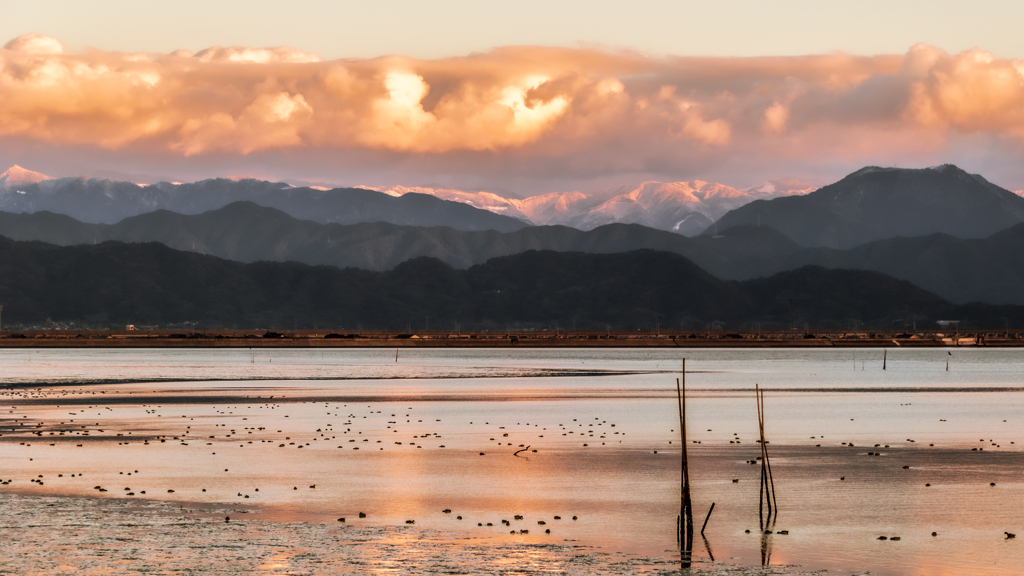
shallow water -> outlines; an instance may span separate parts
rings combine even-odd
[[[780,573],[822,569],[883,574],[1014,574],[1024,562],[1024,551],[1003,532],[1018,533],[1024,520],[1016,505],[1024,495],[1021,421],[1024,407],[1024,352],[1009,350],[889,350],[883,371],[881,350],[401,350],[396,363],[393,350],[188,350],[90,350],[0,351],[0,383],[12,386],[0,396],[0,473],[4,505],[29,515],[42,513],[36,496],[61,497],[61,517],[72,523],[99,501],[156,501],[194,508],[243,506],[267,535],[278,529],[285,543],[308,531],[336,534],[341,516],[348,530],[400,531],[438,542],[444,562],[484,574],[482,556],[529,554],[538,564],[525,572],[565,571],[565,555],[588,554],[594,573],[614,564],[609,554],[631,559],[617,573],[666,570],[680,558],[674,539],[679,485],[679,449],[675,389],[680,357],[687,356],[688,428],[694,508],[700,523],[712,501],[717,506],[693,554],[703,570],[723,572],[768,561]],[[791,533],[761,536],[758,518],[759,466],[746,463],[759,456],[753,383],[766,387],[766,426],[780,513],[774,528]],[[366,560],[341,551],[330,556],[331,571]],[[140,524],[155,512],[140,504]],[[82,533],[107,529],[101,520]],[[479,544],[492,552],[477,554],[468,548]],[[246,546],[269,547],[262,537]]]

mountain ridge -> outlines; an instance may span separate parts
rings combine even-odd
[[[164,210],[131,217],[113,225],[82,223],[67,216],[46,212],[15,214],[0,212],[0,234],[19,241],[38,240],[63,245],[88,244],[111,240],[130,242],[159,241],[175,249],[195,251],[244,262],[271,260],[358,267],[374,270],[392,269],[403,261],[420,256],[436,257],[458,268],[465,268],[496,256],[508,255],[531,249],[556,248],[563,251],[616,252],[638,248],[653,248],[674,251],[687,242],[686,237],[637,225],[617,224],[596,232],[585,232],[562,226],[527,227],[508,233],[492,231],[459,231],[449,227],[413,227],[386,223],[324,224],[294,218],[279,210],[243,200],[218,209],[194,215],[184,215]]]
[[[468,230],[494,229],[508,231],[524,225],[566,225],[586,231],[608,223],[634,223],[693,237],[727,212],[751,200],[807,193],[816,187],[795,180],[779,179],[740,189],[702,180],[667,182],[649,180],[590,193],[576,191],[547,193],[524,198],[511,198],[490,192],[414,186],[365,186],[328,188],[303,182],[299,185],[248,178],[213,178],[190,183],[160,182],[150,185],[106,179],[86,178],[54,178],[14,165],[0,176],[0,210],[12,212],[45,210],[71,215],[82,221],[112,224],[124,218],[162,208],[189,215],[217,208],[242,199],[281,209],[296,217],[326,223],[335,222],[378,221],[411,225],[445,225]],[[448,205],[453,214],[446,219],[411,218],[424,210],[434,213],[438,209],[416,194],[462,205],[512,220],[496,218]],[[357,209],[369,201],[362,190],[380,192],[396,200],[376,199],[376,204],[385,203],[388,208],[369,213]],[[343,218],[341,207],[326,201],[343,193],[358,199],[355,211]],[[402,204],[416,205],[403,215],[395,207]],[[473,221],[488,220],[486,224]]]
[[[582,230],[591,230],[602,225],[614,223],[632,223],[694,237],[730,210],[753,200],[808,193],[817,187],[793,180],[781,179],[743,188],[736,188],[722,184],[699,180],[672,182],[648,181],[589,194],[576,191],[547,193],[522,199],[508,198],[488,192],[474,192],[440,188],[393,186],[372,188],[396,196],[412,193],[422,193],[470,204],[476,207],[515,217],[536,225],[566,225]]]
[[[342,225],[299,220],[280,211],[247,202],[237,202],[223,208],[196,215],[183,215],[163,210],[128,218],[115,225],[81,223],[67,216],[44,212],[29,214],[0,213],[0,235],[21,241],[39,240],[60,245],[93,244],[111,240],[140,243],[156,240],[176,249],[212,255],[242,262],[266,261],[295,261],[313,265],[348,266],[378,271],[391,270],[409,259],[424,256],[437,258],[458,269],[532,249],[608,254],[648,248],[682,255],[715,276],[727,280],[748,280],[810,265],[834,269],[872,270],[911,282],[956,303],[978,301],[996,304],[1024,304],[1024,255],[1024,224],[1016,225],[984,239],[960,239],[945,234],[880,240],[849,249],[804,248],[769,226],[738,226],[709,235],[691,238],[634,224],[610,224],[587,231],[561,226],[534,226],[507,233],[491,231],[460,231],[445,227],[412,227],[381,223]]]
[[[955,166],[947,165],[921,169],[865,167],[836,182],[806,195],[755,201],[731,211],[715,223],[718,230],[741,225],[770,225],[804,247],[850,248],[871,241],[900,236],[922,236],[934,233],[943,233],[962,238],[982,238],[1024,221],[1024,198],[989,182],[980,175],[970,174]]]
[[[204,329],[240,325],[244,329],[279,325],[293,327],[406,329],[429,315],[435,328],[502,329],[511,325],[518,329],[568,327],[604,329],[613,325],[618,329],[649,328],[657,325],[696,329],[712,324],[735,329],[809,324],[819,328],[894,327],[959,317],[962,327],[1024,322],[1024,307],[956,306],[907,282],[873,272],[807,267],[748,282],[727,282],[714,277],[680,255],[649,250],[615,254],[533,251],[497,258],[460,272],[433,258],[414,258],[387,272],[287,263],[259,262],[245,264],[171,249],[159,243],[131,244],[116,242],[65,247],[0,238],[0,295],[8,323],[58,322],[98,325],[201,323]]]
[[[83,222],[113,224],[125,218],[163,209],[185,214],[195,214],[225,206],[235,201],[244,200],[279,209],[293,216],[325,223],[388,222],[397,224],[430,226],[445,225],[464,230],[487,230],[512,231],[527,226],[525,222],[460,203],[418,194],[396,197],[363,188],[340,188],[324,190],[252,179],[235,180],[219,178],[184,184],[167,182],[145,185],[104,179],[58,178],[0,186],[0,210],[14,213],[47,211],[69,215]]]

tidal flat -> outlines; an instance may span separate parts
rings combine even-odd
[[[687,357],[688,449],[696,520],[701,523],[713,501],[716,507],[693,551],[693,574],[1014,574],[1024,562],[1023,543],[1007,535],[1023,532],[1024,355],[1011,349],[966,349],[813,350],[375,349],[301,350],[0,350],[0,552],[8,559],[0,573],[268,573],[667,574],[681,571],[675,531],[679,502],[680,450],[675,387],[682,357]],[[766,430],[780,512],[770,534],[763,534],[758,515],[759,477],[755,383],[766,389]]]

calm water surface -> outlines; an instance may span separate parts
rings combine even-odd
[[[413,525],[451,542],[575,546],[652,558],[679,559],[674,537],[679,485],[679,448],[675,390],[681,358],[687,357],[688,426],[694,505],[700,522],[713,501],[717,505],[693,557],[705,566],[800,566],[789,571],[822,569],[883,574],[1017,574],[1024,562],[1023,482],[1024,352],[998,349],[888,350],[884,371],[882,350],[398,350],[356,350],[104,350],[0,350],[0,460],[1,494],[13,499],[35,496],[163,501],[204,510],[233,505],[255,517],[292,526],[336,525],[340,516],[351,530]],[[780,511],[775,528],[790,534],[761,535],[758,520],[758,466],[746,463],[759,456],[753,384],[766,388],[766,427]],[[32,498],[11,503],[38,509]],[[1003,533],[1021,533],[1021,544]]]

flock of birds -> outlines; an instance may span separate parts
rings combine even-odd
[[[223,406],[208,404],[138,404],[142,396],[131,397],[136,392],[96,391],[85,388],[39,388],[6,390],[3,394],[10,405],[0,417],[0,443],[26,447],[31,463],[51,447],[71,448],[120,446],[131,449],[158,444],[209,448],[211,457],[234,447],[245,448],[361,450],[447,449],[446,441],[437,428],[443,425],[440,417],[427,422],[412,415],[413,406],[399,412],[366,405],[356,413],[346,404],[270,396],[245,398],[246,404]],[[584,424],[579,417],[551,428],[519,421],[514,428],[470,421],[468,425],[479,427],[468,441],[477,447],[486,435],[487,448],[478,452],[480,456],[534,454],[539,452],[529,444],[510,442],[510,436],[536,436],[532,442],[556,436],[587,446],[601,444],[626,436],[615,424],[598,418]],[[209,494],[215,498],[225,498],[222,482],[212,481],[223,489],[215,496],[211,486],[162,487],[154,489],[146,474],[133,469],[116,471],[136,486],[112,487],[109,482],[92,485],[92,492],[102,496],[197,500]],[[30,474],[29,484],[48,487],[46,493],[73,493],[97,473],[76,473]],[[310,412],[316,405],[325,422],[304,430],[295,428],[311,420]],[[260,487],[248,486],[235,491],[235,500],[256,498]],[[65,410],[67,418],[52,421],[54,411]],[[14,478],[0,480],[0,486],[16,485]],[[521,528],[510,533],[525,535],[531,531]],[[501,519],[499,523],[511,529],[511,520]],[[97,403],[88,397],[97,395],[105,397]],[[368,518],[367,512],[357,512],[359,520]],[[494,526],[494,522],[480,522],[476,526]],[[523,520],[523,514],[514,514],[514,522]],[[539,526],[547,526],[548,519],[537,520]],[[316,482],[302,490],[317,490]],[[560,515],[552,515],[550,521],[562,520]],[[231,469],[225,468],[222,474],[231,475]],[[337,522],[346,523],[347,517],[340,517]],[[20,471],[27,474],[31,464]],[[75,479],[75,485],[63,481]]]
[[[93,390],[88,387],[7,389],[1,397],[9,403],[5,414],[0,413],[0,443],[28,447],[28,461],[32,463],[40,447],[80,448],[87,446],[146,446],[170,443],[185,447],[210,447],[211,456],[220,451],[258,447],[301,450],[320,449],[363,451],[446,449],[451,442],[442,435],[444,423],[439,417],[427,422],[413,415],[413,406],[397,411],[394,406],[360,405],[358,410],[343,403],[278,396],[244,398],[244,403],[226,405],[202,403],[202,395],[190,397],[187,402],[145,403],[147,396],[134,396],[136,391]],[[517,422],[515,426],[470,421],[455,441],[457,450],[471,448],[481,456],[515,456],[539,453],[535,445],[588,447],[621,444],[626,434],[616,423],[599,417],[566,419],[555,426]],[[121,497],[145,496],[151,498],[190,500],[215,489],[211,486],[158,487],[135,469],[117,471],[118,476],[126,476],[123,489],[102,482],[91,487],[96,494]],[[49,475],[29,471],[32,465],[22,465],[18,471],[37,487],[49,486],[44,492],[61,493],[69,488],[67,481],[76,480],[75,488],[95,476],[79,470]],[[521,513],[498,522],[513,534],[529,535],[529,528],[512,529],[512,522],[524,521]],[[234,489],[236,499],[255,499],[260,488],[250,485]],[[882,458],[890,445],[877,443],[865,455]],[[552,533],[547,523],[562,520],[559,514],[535,521],[548,534]],[[314,408],[321,423],[304,429]],[[217,494],[210,497],[225,500],[224,482],[217,481]],[[981,439],[990,449],[1003,446],[996,439]],[[738,433],[733,433],[727,443],[737,445],[743,443]],[[0,479],[0,486],[15,486],[14,478]],[[880,535],[877,540],[900,541],[900,536]],[[476,522],[477,527],[494,527],[494,520]],[[854,442],[843,441],[838,446],[857,449]],[[59,420],[52,419],[57,410],[68,410]],[[811,436],[818,448],[825,436]],[[307,484],[305,490],[317,490],[316,482]],[[367,519],[367,512],[358,512],[358,519]],[[970,451],[983,451],[984,447],[972,447]],[[759,457],[745,462],[759,464]],[[340,517],[339,523],[348,523],[347,517]],[[130,414],[119,414],[118,409],[126,409]],[[1016,534],[1004,532],[1007,540]],[[908,445],[917,440],[906,438]],[[450,508],[441,512],[450,516]]]

